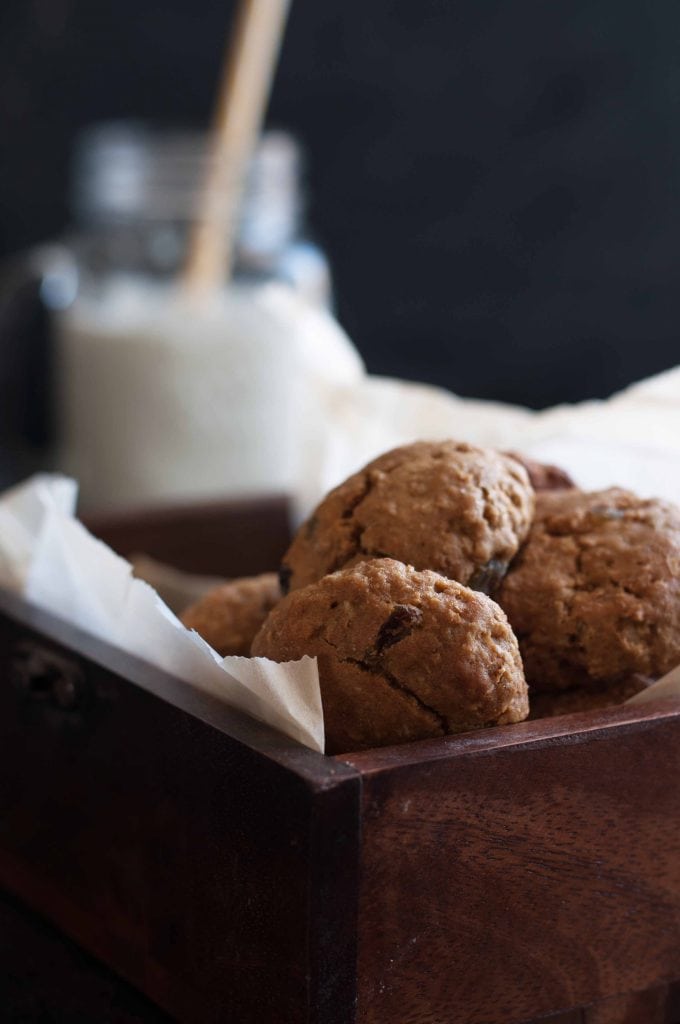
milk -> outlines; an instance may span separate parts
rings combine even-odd
[[[98,292],[83,290],[71,307],[58,314],[56,371],[59,442],[58,467],[80,480],[83,503],[91,507],[127,507],[162,501],[185,501],[279,492],[298,494],[316,461],[322,461],[329,428],[327,410],[333,406],[334,396],[363,378],[363,365],[354,347],[330,314],[312,307],[283,284],[234,285],[201,301],[189,298],[179,288],[140,277],[115,276]]]

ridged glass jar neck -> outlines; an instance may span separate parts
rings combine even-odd
[[[84,258],[93,271],[111,269],[149,272],[158,275],[178,273],[185,254],[188,230],[199,206],[200,192],[207,177],[209,150],[206,135],[195,131],[155,131],[141,124],[121,122],[94,126],[82,136],[76,149],[71,197],[71,204]],[[302,216],[300,148],[290,135],[279,131],[264,133],[255,152],[244,185],[236,238],[236,270],[247,273],[266,272],[299,234]]]

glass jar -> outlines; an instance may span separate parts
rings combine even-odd
[[[206,136],[194,131],[158,131],[140,124],[123,122],[93,126],[82,135],[76,147],[70,200],[77,225],[68,242],[78,258],[86,286],[96,284],[97,277],[113,273],[140,273],[161,279],[174,279],[180,273],[187,249],[188,232],[196,211],[200,190],[207,176],[208,148]],[[287,283],[308,300],[323,307],[331,307],[330,268],[322,251],[303,234],[302,153],[293,136],[281,131],[264,132],[256,149],[244,185],[236,234],[234,275],[241,281],[259,282],[276,280]]]
[[[186,294],[178,282],[197,197],[206,172],[206,142],[193,132],[153,132],[141,125],[117,124],[92,128],[81,140],[76,155],[72,201],[76,225],[63,243],[40,247],[24,261],[39,283],[41,300],[50,312],[55,449],[54,465],[79,479],[85,506],[98,508],[265,492],[294,492],[324,438],[324,417],[334,389],[355,382],[363,372],[359,356],[328,310],[331,298],[329,266],[322,252],[302,234],[301,156],[292,137],[282,132],[264,134],[252,163],[240,208],[233,283],[200,300]]]

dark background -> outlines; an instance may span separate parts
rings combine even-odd
[[[268,123],[293,129],[309,151],[310,221],[333,263],[339,315],[373,371],[430,381],[464,393],[540,405],[609,393],[642,376],[677,363],[680,144],[679,6],[673,3],[629,4],[614,0],[294,0]],[[202,0],[3,0],[0,16],[0,106],[3,156],[0,165],[0,244],[3,254],[58,233],[67,221],[66,188],[70,146],[78,129],[96,120],[131,116],[196,125],[207,124],[232,4]]]

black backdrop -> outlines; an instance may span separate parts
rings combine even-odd
[[[680,6],[667,0],[645,4],[606,0],[295,0],[269,115],[271,125],[290,128],[304,141],[310,155],[311,222],[333,262],[340,316],[373,371],[432,381],[461,392],[539,405],[609,393],[641,376],[676,364],[680,315],[678,186],[680,182]],[[207,122],[232,3],[205,0],[4,0],[0,9],[0,105],[3,155],[0,165],[0,242],[5,253],[58,231],[67,219],[65,196],[70,146],[77,129],[95,120],[130,116],[200,125]]]

